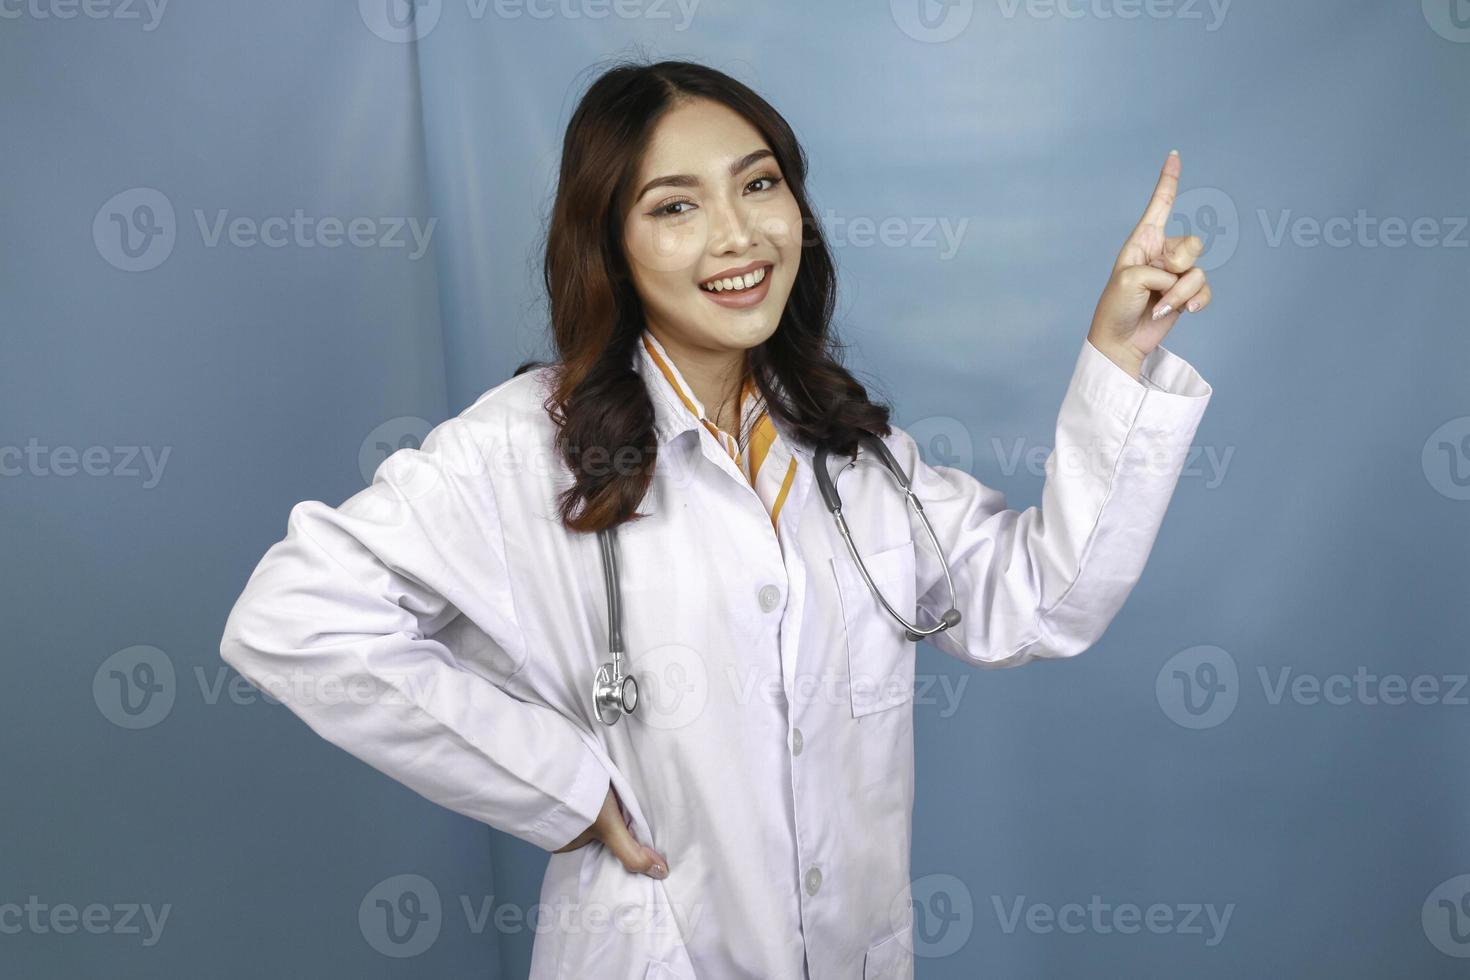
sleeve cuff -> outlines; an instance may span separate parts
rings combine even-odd
[[[568,797],[540,823],[530,839],[545,850],[553,851],[568,844],[594,822],[600,813],[611,782],[610,776],[596,755],[583,747],[582,763]]]
[[[1194,431],[1214,391],[1189,362],[1160,345],[1145,357],[1141,366],[1141,379],[1135,379],[1099,350],[1090,340],[1084,339],[1076,367],[1074,382],[1087,401],[1125,423],[1169,431]]]

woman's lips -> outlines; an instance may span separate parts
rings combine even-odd
[[[765,276],[761,282],[747,289],[716,292],[697,287],[706,298],[726,308],[739,309],[757,306],[765,299],[768,293],[774,269],[768,266]]]

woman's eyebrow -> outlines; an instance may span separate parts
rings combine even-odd
[[[698,187],[701,181],[693,175],[668,175],[652,179],[640,189],[634,199],[641,199],[648,191],[661,186],[686,187]],[[734,177],[761,159],[775,156],[770,149],[762,148],[751,152],[733,162],[729,169],[730,176]]]

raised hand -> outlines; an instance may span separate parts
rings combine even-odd
[[[1144,357],[1156,348],[1175,323],[1181,311],[1197,312],[1208,306],[1212,295],[1204,271],[1194,266],[1203,250],[1203,242],[1195,235],[1167,237],[1165,231],[1178,191],[1181,162],[1176,150],[1167,156],[1157,184],[1140,221],[1124,243],[1096,309],[1088,336],[1092,344],[1136,378]]]

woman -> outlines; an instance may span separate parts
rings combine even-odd
[[[1191,366],[1159,345],[1180,314],[1209,304],[1198,239],[1164,237],[1180,164],[1171,154],[1141,221],[1126,242],[1100,299],[1062,403],[1041,506],[1019,512],[963,471],[926,465],[912,440],[833,357],[834,264],[807,202],[805,157],[785,119],[746,86],[703,65],[667,62],[614,67],[591,85],[568,124],[544,267],[557,360],[506,381],[380,467],[371,486],[334,509],[309,500],[291,510],[287,536],[266,553],[229,617],[220,652],[242,675],[279,696],[318,733],[436,802],[549,850],[532,977],[858,978],[911,976],[909,849],[913,795],[912,690],[915,647],[883,602],[946,653],[983,668],[1079,654],[1098,639],[1140,575],[1211,390]],[[610,612],[598,532],[614,528],[628,671],[640,683],[640,702],[600,719],[592,692],[594,673],[608,659]],[[944,556],[937,556],[865,431],[876,434],[910,480]],[[857,557],[855,562],[814,474],[822,444]]]

